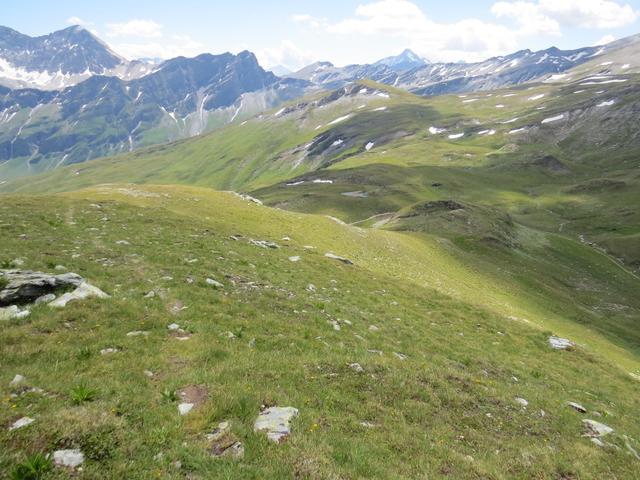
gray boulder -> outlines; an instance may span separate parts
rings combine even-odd
[[[265,431],[269,440],[279,443],[285,440],[290,434],[290,422],[294,417],[298,415],[298,409],[291,407],[271,407],[262,411],[256,420],[254,426],[254,431]]]
[[[79,287],[84,281],[82,277],[73,273],[66,273],[53,275],[41,272],[17,270],[0,270],[0,277],[7,283],[0,291],[0,306],[6,306],[14,304],[20,304],[31,303],[41,297],[69,287]]]
[[[61,308],[66,306],[70,302],[78,300],[82,300],[93,297],[98,298],[110,298],[109,295],[96,287],[83,281],[75,290],[64,294],[57,299],[47,305],[53,308]]]

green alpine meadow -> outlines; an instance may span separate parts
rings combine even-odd
[[[624,38],[582,48],[538,48],[546,37],[520,32],[533,48],[475,59],[466,43],[427,41],[425,30],[444,27],[422,16],[428,2],[401,0],[364,1],[351,17],[331,25],[336,11],[319,18],[274,5],[274,15],[291,18],[302,46],[307,35],[353,35],[353,48],[372,49],[380,39],[397,42],[396,21],[414,34],[416,47],[373,63],[295,65],[243,49],[239,54],[151,54],[171,37],[149,12],[115,1],[134,23],[86,23],[36,37],[0,26],[0,479],[253,479],[257,480],[464,479],[632,480],[640,477],[640,35],[628,35],[640,8],[632,2],[561,2],[565,16],[542,2],[489,2],[497,23],[527,4],[528,19],[569,33],[568,23],[587,32],[609,28]],[[464,21],[448,25],[449,34],[473,35]],[[138,56],[126,38],[150,41]],[[502,36],[508,24],[498,23],[490,31]],[[325,54],[341,58],[328,41]],[[244,0],[243,8],[267,8]],[[167,15],[176,7],[156,6]]]

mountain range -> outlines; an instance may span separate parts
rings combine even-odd
[[[352,65],[337,67],[328,62],[317,62],[291,74],[276,67],[282,78],[264,70],[252,53],[212,55],[204,54],[194,58],[176,58],[162,62],[128,61],[114,53],[107,45],[85,29],[75,26],[45,36],[33,38],[6,27],[0,29],[0,179],[5,180],[95,158],[133,150],[142,147],[178,140],[213,130],[235,121],[243,121],[260,112],[317,90],[339,88],[356,81],[367,79],[423,95],[437,95],[487,90],[516,85],[532,81],[548,81],[562,76],[565,71],[624,45],[625,40],[602,47],[589,47],[572,51],[563,51],[553,48],[540,52],[520,51],[508,56],[492,58],[480,63],[430,63],[409,50],[368,65]]]

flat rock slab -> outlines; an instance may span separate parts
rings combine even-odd
[[[555,336],[551,336],[548,341],[551,348],[561,350],[569,350],[575,348],[575,343],[567,339]]]
[[[606,425],[591,419],[586,419],[582,421],[584,427],[586,431],[584,436],[590,437],[597,438],[605,436],[610,434],[614,432],[614,429]]]
[[[22,417],[16,421],[9,427],[9,431],[11,431],[19,429],[27,426],[33,423],[35,420],[29,417]]]
[[[81,465],[84,461],[84,454],[80,450],[76,449],[71,449],[67,450],[61,450],[55,451],[53,455],[54,463],[59,466],[63,466],[67,467],[74,468]]]
[[[7,283],[5,287],[0,290],[0,306],[5,306],[13,304],[21,304],[30,303],[45,295],[53,293],[61,289],[72,287],[78,287],[85,281],[82,277],[74,273],[66,273],[57,275],[53,275],[41,272],[21,270],[0,270],[0,278],[3,278]]]
[[[577,403],[573,402],[567,402],[567,405],[573,409],[581,413],[586,413],[587,411],[587,409],[581,405]]]
[[[98,288],[86,282],[83,282],[73,291],[64,294],[54,301],[49,303],[48,305],[53,308],[64,308],[69,302],[91,298],[110,298],[109,295]]]
[[[290,434],[290,421],[299,414],[299,410],[293,407],[271,407],[262,411],[256,420],[254,426],[254,431],[265,431],[269,439],[277,443],[284,441]]]
[[[353,261],[349,260],[349,259],[336,255],[332,253],[327,253],[326,252],[325,257],[330,259],[335,260],[347,265],[354,265]]]

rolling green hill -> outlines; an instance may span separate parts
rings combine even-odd
[[[441,239],[411,233],[357,228],[326,218],[271,209],[229,194],[188,187],[114,185],[53,196],[5,196],[0,209],[2,261],[23,257],[24,267],[48,272],[57,264],[80,274],[112,296],[108,299],[72,303],[62,311],[36,305],[28,318],[4,323],[2,339],[2,424],[8,424],[25,415],[35,420],[30,426],[0,433],[0,470],[9,471],[29,454],[63,448],[79,448],[86,456],[81,478],[314,478],[566,478],[634,478],[638,461],[630,453],[639,448],[637,380],[627,373],[638,361],[597,331],[548,314],[553,298],[537,304],[469,264]],[[300,410],[286,443],[274,444],[252,428],[261,406],[292,406]],[[597,271],[618,278],[615,295],[634,285],[602,256],[560,237],[547,238],[554,253],[567,248],[575,255],[577,271]],[[238,460],[211,457],[208,434],[222,421],[229,421],[231,438],[242,443],[245,455]],[[599,447],[584,436],[583,420],[595,418],[615,429]],[[176,392],[199,391],[195,409],[185,417],[178,414]],[[547,341],[551,332],[569,335],[580,344],[571,351],[552,350]],[[18,373],[27,378],[19,386],[7,387],[8,380]],[[353,261],[351,266],[324,256],[328,251]],[[182,342],[167,326],[173,322],[183,328]],[[583,415],[567,405],[570,400],[587,408]],[[264,248],[251,240],[274,242],[281,248]],[[224,285],[218,289],[204,282],[209,277]],[[574,307],[557,303],[554,308],[567,311]],[[51,479],[65,476],[58,468]]]

